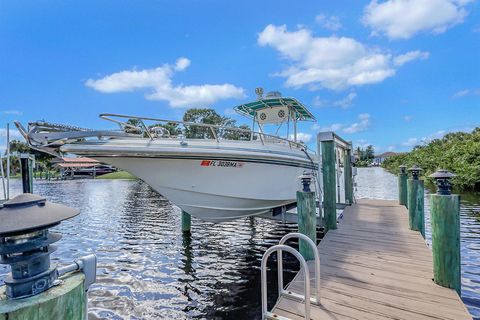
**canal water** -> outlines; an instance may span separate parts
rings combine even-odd
[[[93,252],[98,256],[98,272],[97,283],[92,286],[89,292],[89,319],[259,319],[261,314],[260,295],[260,263],[263,252],[278,241],[285,234],[296,230],[296,224],[288,224],[257,218],[247,218],[225,223],[214,224],[193,219],[191,236],[182,235],[180,228],[180,211],[141,181],[123,180],[78,180],[74,181],[34,181],[34,193],[46,196],[48,200],[65,204],[80,209],[82,214],[54,228],[63,234],[63,239],[58,243],[59,247],[52,258],[60,263],[68,263],[77,257]],[[462,195],[461,227],[462,235],[462,297],[474,317],[480,320],[480,195]],[[397,199],[397,178],[380,168],[362,169],[358,169],[356,198],[366,198]],[[291,280],[299,265],[292,259],[286,259],[285,280]],[[271,305],[276,299],[276,274],[272,271],[269,278],[269,301]],[[12,194],[21,193],[20,180],[12,180]],[[0,285],[8,269],[0,265]],[[272,258],[270,266],[275,270],[275,262]]]

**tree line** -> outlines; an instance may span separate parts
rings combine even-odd
[[[366,148],[357,147],[356,152],[355,151],[357,159],[356,166],[359,167],[364,167],[368,166],[372,163],[375,156],[374,154],[375,154],[374,148],[371,144],[365,147]]]
[[[408,168],[415,164],[421,167],[424,171],[424,175],[428,176],[440,168],[448,170],[457,175],[452,181],[458,190],[480,190],[480,128],[476,127],[471,133],[461,132],[449,133],[442,138],[433,140],[423,145],[415,146],[410,152],[398,154],[390,157],[385,160],[382,165],[390,172],[397,174],[399,165],[406,165]]]

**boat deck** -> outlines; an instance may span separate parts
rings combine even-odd
[[[472,319],[456,291],[436,285],[433,281],[432,254],[419,232],[408,230],[408,211],[394,201],[364,199],[352,206],[346,208],[337,230],[330,230],[321,241],[318,247],[321,263],[321,306],[311,305],[311,319],[449,319],[453,320]],[[304,319],[304,304],[286,297],[280,297],[272,313],[293,319]],[[303,272],[299,272],[288,286],[288,290],[303,295]],[[311,280],[315,277],[313,264],[309,264]],[[314,292],[314,281],[310,289]]]

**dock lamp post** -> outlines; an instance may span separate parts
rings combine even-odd
[[[310,186],[313,176],[310,172],[305,172],[299,176],[303,189],[301,191],[297,191],[297,203],[298,225],[298,232],[307,236],[316,244],[316,205],[315,192],[311,191]],[[299,241],[299,251],[305,260],[311,260],[315,257],[309,243],[301,239]]]
[[[429,176],[434,179],[437,187],[437,193],[430,195],[431,221],[432,245],[434,277],[435,283],[445,287],[455,289],[460,296],[461,292],[460,248],[460,196],[451,194],[452,187],[451,178],[455,176],[454,174],[442,169],[438,169],[435,173]]]
[[[411,178],[407,180],[407,206],[409,214],[409,226],[411,230],[419,231],[425,238],[424,207],[424,181],[419,179],[420,175],[423,170],[416,165],[411,166],[408,170],[411,176]]]
[[[406,166],[404,165],[400,165],[399,168],[400,169],[398,177],[399,198],[399,204],[408,207],[407,198],[407,177]]]
[[[15,318],[20,317],[27,320],[38,316],[48,318],[66,318],[68,314],[74,314],[73,319],[83,319],[86,315],[86,289],[95,281],[96,269],[96,258],[93,254],[80,258],[70,265],[59,267],[51,263],[50,255],[58,248],[53,244],[61,239],[61,234],[49,231],[49,229],[60,224],[64,220],[69,219],[79,214],[78,210],[62,205],[49,202],[42,197],[28,193],[24,193],[0,205],[0,264],[8,264],[12,270],[5,280],[5,287],[0,286],[0,320],[2,316]],[[69,275],[61,276],[81,269],[83,273]],[[24,316],[31,313],[32,318]],[[56,314],[51,314],[53,308]]]

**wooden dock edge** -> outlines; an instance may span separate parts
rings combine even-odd
[[[321,262],[321,306],[311,305],[311,319],[409,319],[447,319],[451,320],[472,319],[465,305],[455,290],[436,285],[433,281],[433,264],[431,251],[420,233],[409,230],[407,209],[394,201],[386,200],[362,199],[344,210],[343,218],[339,220],[338,229],[328,231],[318,246]],[[287,297],[279,297],[272,311],[276,315],[293,319],[303,319],[304,304]],[[288,291],[303,294],[303,272],[299,272],[287,287]],[[309,261],[310,277],[313,281],[313,264]],[[311,288],[315,288],[312,280]]]

